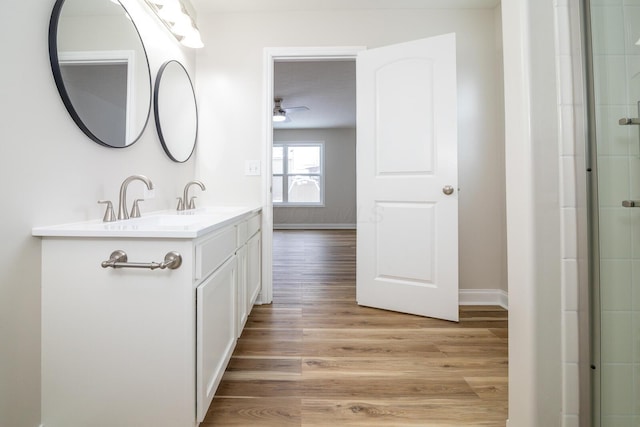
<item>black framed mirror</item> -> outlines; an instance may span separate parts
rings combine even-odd
[[[108,147],[123,148],[135,143],[141,136],[149,119],[151,104],[151,77],[147,54],[138,30],[123,5],[118,0],[57,0],[54,6],[49,27],[49,54],[55,83],[65,106],[74,121],[83,132],[94,141]]]
[[[158,135],[165,151],[171,160],[178,162],[186,162],[191,156],[195,148],[197,137],[198,121],[196,100],[192,82],[186,69],[181,63],[175,60],[171,60],[164,63],[157,74],[154,93],[154,113]]]

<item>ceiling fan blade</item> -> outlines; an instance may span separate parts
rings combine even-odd
[[[288,123],[292,122],[291,117],[285,114],[284,116],[284,120],[274,120],[274,126],[276,126],[280,124],[287,123]]]
[[[309,109],[308,107],[304,106],[296,106],[298,107],[293,107],[283,108],[287,113],[303,111],[308,111]]]

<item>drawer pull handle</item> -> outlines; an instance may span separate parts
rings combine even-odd
[[[155,262],[145,263],[128,262],[128,256],[123,250],[117,250],[111,253],[109,260],[101,262],[102,268],[138,268],[154,270],[157,269],[176,269],[180,267],[182,263],[182,257],[178,252],[172,251],[167,253],[162,263]]]

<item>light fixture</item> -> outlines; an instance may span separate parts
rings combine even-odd
[[[640,46],[640,39],[638,39],[638,40],[635,44],[639,46]]]
[[[182,0],[145,0],[146,3],[160,20],[182,45],[192,48],[200,48],[204,47],[201,37],[194,18],[189,8],[186,7]]]
[[[286,115],[286,111],[282,108],[281,104],[282,102],[282,98],[275,98],[274,101],[273,116],[272,118],[273,122],[283,122],[287,119]]]
[[[273,122],[284,122],[286,119],[286,113],[284,110],[280,109],[274,109],[273,116]]]

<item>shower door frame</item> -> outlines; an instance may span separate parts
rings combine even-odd
[[[588,226],[588,252],[589,294],[588,301],[589,305],[588,316],[589,328],[587,337],[585,331],[581,331],[580,340],[589,344],[590,370],[589,375],[581,375],[580,382],[586,380],[590,387],[582,387],[580,392],[581,414],[580,426],[602,427],[602,340],[601,286],[600,229],[599,225],[600,215],[600,208],[598,190],[598,163],[596,113],[596,83],[594,71],[593,30],[592,25],[591,0],[580,0],[580,6],[583,27],[582,36],[582,49],[584,53],[584,64],[587,124],[586,165],[588,210],[587,214]],[[625,51],[624,55],[628,57],[629,53]],[[628,152],[627,156],[634,155]]]
[[[585,149],[586,158],[587,190],[588,209],[587,213],[588,229],[588,251],[589,298],[588,305],[589,329],[581,331],[580,342],[588,342],[590,372],[582,374],[580,378],[581,382],[585,381],[590,387],[581,387],[581,426],[600,427],[600,405],[601,399],[600,380],[601,372],[600,345],[600,272],[599,210],[597,160],[595,81],[593,65],[591,14],[590,0],[582,0],[580,6],[584,31],[582,33],[582,46],[584,54],[585,92],[587,103],[587,143]]]

